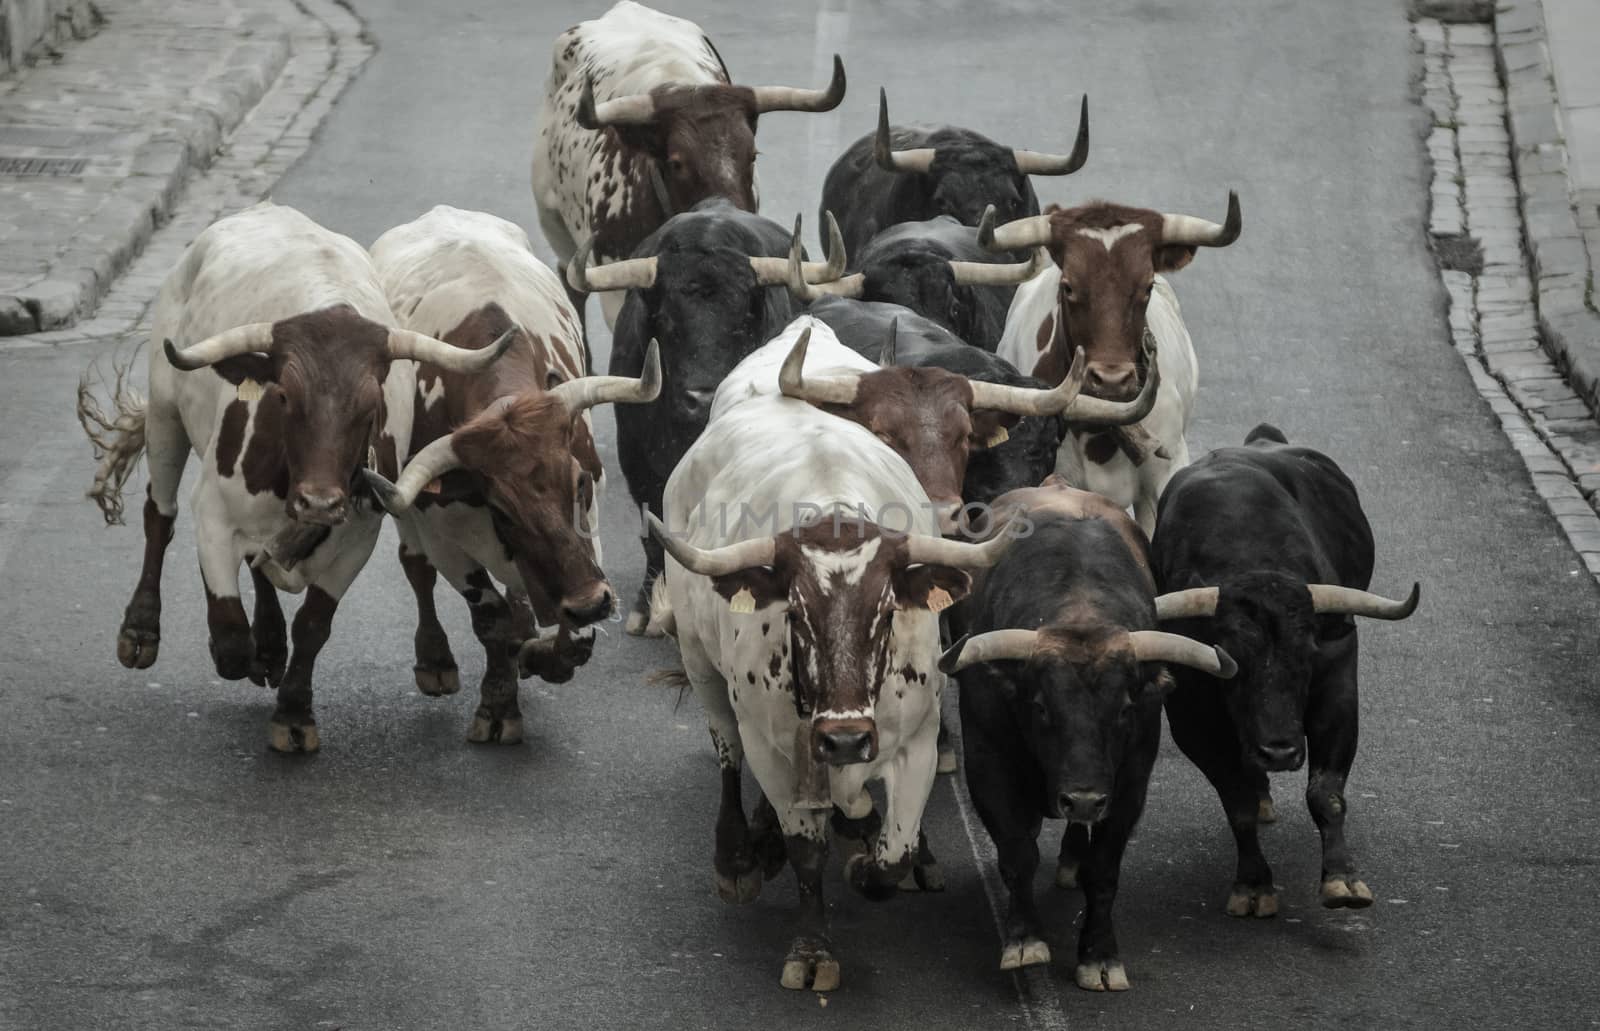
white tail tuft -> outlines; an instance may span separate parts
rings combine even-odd
[[[668,637],[676,638],[677,630],[675,616],[671,606],[664,572],[654,580],[651,592],[651,610],[650,627],[659,629]]]
[[[77,416],[94,450],[98,464],[93,484],[87,494],[101,508],[107,526],[123,524],[123,489],[145,447],[146,398],[126,383],[127,375],[137,357],[136,350],[126,363],[113,363],[114,378],[110,388],[110,405],[115,414],[108,413],[92,393],[91,384],[97,379],[104,383],[96,364],[91,364],[80,379],[77,395]]]

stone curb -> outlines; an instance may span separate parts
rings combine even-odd
[[[1567,172],[1567,149],[1559,127],[1558,104],[1541,0],[1500,0],[1494,15],[1494,38],[1500,75],[1507,93],[1507,118],[1530,257],[1536,281],[1539,322],[1544,347],[1568,373],[1568,379],[1593,412],[1600,413],[1600,316],[1589,305],[1592,271],[1584,240],[1573,206]]]
[[[1441,267],[1441,277],[1449,296],[1449,327],[1453,345],[1462,356],[1474,384],[1529,470],[1531,481],[1591,575],[1600,581],[1600,516],[1587,498],[1600,484],[1600,431],[1586,402],[1567,382],[1540,340],[1542,327],[1534,265],[1525,249],[1524,232],[1532,230],[1519,211],[1507,121],[1507,92],[1502,88],[1495,36],[1486,24],[1444,24],[1432,19],[1418,19],[1412,27],[1423,61],[1421,100],[1434,121],[1426,142],[1432,165],[1430,227],[1440,259],[1445,257],[1444,241],[1474,241],[1481,259],[1474,270]]]
[[[244,204],[260,198],[302,152],[337,94],[371,51],[356,16],[333,0],[281,0],[277,14],[250,11],[237,27],[236,45],[219,58],[212,74],[188,90],[195,106],[179,115],[168,111],[161,128],[132,154],[132,172],[101,202],[89,220],[74,227],[43,278],[12,293],[0,292],[0,338],[22,332],[31,343],[52,344],[128,331],[137,322],[161,281],[137,283],[143,291],[134,297],[113,297],[117,277],[130,269],[165,222],[182,220],[178,202],[214,169],[250,182]],[[163,256],[162,278],[180,252]],[[250,121],[259,123],[254,134],[243,131]],[[247,137],[245,154],[236,152],[242,137]],[[273,99],[272,111],[260,110]],[[90,313],[94,320],[76,323]]]

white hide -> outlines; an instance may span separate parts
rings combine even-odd
[[[542,230],[563,269],[590,235],[596,218],[613,218],[631,209],[634,202],[633,186],[623,174],[623,163],[616,149],[604,146],[607,132],[586,130],[576,123],[575,112],[586,74],[591,77],[597,105],[613,98],[645,93],[662,84],[712,84],[729,82],[721,62],[699,25],[623,0],[597,19],[582,22],[557,37],[538,119],[532,166],[532,187]],[[624,296],[621,292],[601,294],[607,325],[613,325]],[[595,253],[595,264],[618,260],[629,255]]]
[[[175,514],[178,485],[191,448],[203,460],[192,498],[202,570],[208,588],[219,597],[238,597],[239,564],[290,523],[283,500],[270,491],[249,495],[240,476],[220,477],[213,447],[224,409],[237,398],[238,389],[213,370],[179,371],[169,364],[161,343],[168,338],[180,349],[242,324],[277,321],[344,303],[382,326],[396,325],[366,251],[350,239],[323,228],[293,208],[263,202],[211,225],[192,243],[162,286],[153,312],[149,352],[149,402],[146,425],[152,493],[162,514]],[[291,571],[268,561],[262,568],[280,589],[297,593],[313,582],[338,599],[367,560],[381,526],[382,513],[358,503],[325,543]],[[383,428],[403,454],[410,441],[416,362],[394,361],[382,388],[388,418]],[[248,449],[259,400],[250,400],[243,454]]]
[[[1068,432],[1058,451],[1056,469],[1072,486],[1102,494],[1125,508],[1131,506],[1141,527],[1148,534],[1154,531],[1156,502],[1170,477],[1190,462],[1185,436],[1198,383],[1197,359],[1175,295],[1167,278],[1158,275],[1146,313],[1147,325],[1156,342],[1161,381],[1153,410],[1139,425],[1166,448],[1171,458],[1151,457],[1137,467],[1120,451],[1104,466],[1087,461],[1081,436]],[[1037,344],[1042,324],[1057,317],[1059,270],[1053,263],[1018,288],[1011,305],[997,353],[1026,374],[1031,374],[1045,353]]]
[[[534,256],[528,237],[519,226],[491,214],[439,205],[414,221],[392,228],[376,241],[371,252],[382,288],[404,327],[441,339],[471,314],[492,302],[500,306],[530,339],[529,347],[543,348],[550,366],[571,380],[583,376],[584,363],[581,327],[557,275]],[[409,549],[423,552],[458,590],[466,590],[465,574],[474,562],[507,586],[523,589],[522,577],[494,533],[490,513],[480,506],[448,505],[414,511],[406,516],[401,531]],[[433,392],[424,393],[419,382],[417,403],[429,408],[443,400],[442,380],[435,380]],[[586,515],[590,526],[597,527],[603,475],[597,479],[592,504]],[[597,532],[589,537],[597,564],[600,560],[600,540]],[[417,439],[406,458],[431,442]],[[579,417],[594,434],[589,411]]]
[[[710,548],[773,532],[774,521],[760,518],[770,511],[780,532],[793,526],[799,506],[896,511],[890,528],[935,534],[927,497],[906,462],[865,428],[776,393],[776,371],[807,317],[739,364],[719,391],[708,427],[677,467],[664,492],[666,526],[699,547]],[[664,579],[685,669],[705,709],[722,762],[736,766],[742,753],[777,810],[786,833],[822,837],[828,813],[796,806],[796,774],[809,759],[795,753],[801,722],[795,710],[787,663],[776,678],[770,677],[771,658],[788,644],[786,602],[739,615],[713,588],[709,578],[688,572],[668,555]],[[877,857],[893,863],[915,848],[920,818],[934,779],[940,691],[938,617],[927,609],[895,611],[889,660],[874,712],[881,750],[873,762],[829,769],[831,799],[849,812],[860,811],[865,782],[882,778],[889,801]],[[851,558],[833,553],[815,557],[819,562],[848,562]],[[921,683],[898,672],[908,666],[927,675]],[[814,323],[813,349],[827,328]],[[748,389],[770,377],[771,391]]]

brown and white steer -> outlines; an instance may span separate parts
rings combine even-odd
[[[578,24],[557,38],[539,118],[532,169],[533,190],[543,232],[563,269],[591,237],[596,265],[628,257],[666,219],[708,197],[721,196],[752,213],[758,206],[755,137],[758,115],[776,111],[824,112],[841,103],[847,86],[841,60],[835,55],[832,80],[824,90],[736,86],[711,41],[696,24],[623,0],[599,18]],[[623,296],[603,295],[602,308],[608,327],[614,324]],[[584,297],[573,293],[581,315]]]
[[[804,351],[806,334],[832,336],[824,325],[803,318],[732,371],[719,392],[710,423],[673,473],[664,495],[665,522],[650,520],[669,557],[657,595],[658,617],[676,637],[687,676],[704,707],[722,771],[722,800],[717,823],[715,865],[719,892],[729,901],[749,902],[759,893],[764,863],[785,852],[797,876],[801,906],[800,930],[783,965],[782,984],[789,988],[836,989],[840,970],[831,950],[821,892],[830,823],[869,846],[845,866],[851,886],[871,898],[887,897],[913,868],[929,863],[920,820],[934,781],[940,693],[938,612],[967,593],[970,569],[991,564],[1008,542],[1002,538],[984,547],[938,538],[928,499],[909,466],[869,429],[753,384],[775,377],[774,357]],[[740,768],[746,756],[782,831],[781,848],[772,829],[747,826],[739,788]],[[880,820],[865,786],[881,779],[887,804]]]
[[[474,631],[487,653],[480,702],[467,737],[474,742],[516,743],[523,738],[517,694],[517,663],[551,681],[566,681],[592,650],[593,631],[578,631],[610,614],[616,602],[599,564],[598,498],[604,475],[587,409],[599,403],[652,401],[661,387],[660,363],[653,348],[640,379],[583,375],[582,343],[577,319],[556,275],[535,257],[524,231],[497,216],[440,205],[418,219],[384,233],[372,250],[385,295],[411,328],[438,336],[461,348],[480,350],[509,333],[513,342],[505,357],[483,376],[465,377],[425,362],[418,370],[415,425],[409,459],[396,484],[371,471],[368,479],[400,525],[400,560],[418,601],[415,679],[422,693],[439,696],[460,690],[457,667],[432,602],[439,571],[470,606]],[[556,632],[541,640],[514,608],[525,594],[539,623]],[[507,586],[511,601],[497,589],[491,577]]]
[[[145,554],[141,576],[118,633],[117,658],[126,667],[145,669],[156,661],[160,635],[160,582],[166,549],[173,536],[179,484],[191,450],[202,459],[192,499],[212,654],[219,677],[276,687],[278,704],[269,724],[269,746],[278,751],[316,751],[320,740],[312,709],[312,664],[328,638],[338,602],[369,558],[384,514],[371,502],[357,473],[366,466],[393,472],[411,440],[416,359],[464,376],[483,370],[505,351],[509,338],[471,352],[398,327],[365,249],[290,208],[263,203],[212,224],[194,241],[165,282],[154,310],[148,403],[121,392],[115,400],[123,416],[112,435],[90,434],[103,458],[91,494],[111,522],[120,522],[120,489],[141,451],[147,454],[150,480],[144,512]],[[277,589],[307,595],[293,622],[293,655],[289,653]],[[243,609],[239,580],[240,563],[248,563],[256,592],[254,626]],[[93,422],[93,401],[80,391],[80,418]]]
[[[900,366],[895,363],[893,323],[877,365],[837,341],[832,332],[811,334],[807,345],[784,357],[776,382],[778,391],[864,426],[889,445],[911,466],[935,507],[934,513],[940,533],[953,534],[961,523],[963,482],[971,453],[1002,443],[1023,416],[1060,416],[1077,425],[1112,426],[1136,422],[1149,413],[1157,395],[1159,376],[1150,376],[1140,396],[1122,403],[1080,396],[1085,373],[1082,352],[1055,388],[1044,390],[982,382],[941,368]],[[798,249],[791,252],[789,286],[798,298],[811,302],[846,284],[847,279],[808,285],[803,278]],[[1033,267],[1034,261],[1014,265],[978,265],[998,282],[1014,271]],[[815,365],[829,369],[827,375],[803,376],[807,347],[817,349]],[[753,377],[749,390],[772,390],[773,382]],[[738,395],[731,390],[718,397],[730,401]]]
[[[1044,214],[1016,220],[994,229],[990,217],[980,227],[980,241],[995,251],[1043,245],[1055,262],[1017,289],[997,353],[1022,371],[1054,384],[1064,377],[1076,350],[1087,355],[1086,393],[1094,397],[1120,402],[1134,397],[1159,359],[1161,382],[1152,411],[1137,424],[1117,430],[1071,423],[1058,453],[1057,472],[1073,485],[1105,496],[1132,509],[1146,535],[1154,531],[1157,500],[1170,477],[1189,462],[1185,435],[1198,382],[1197,360],[1174,293],[1162,274],[1185,268],[1200,246],[1225,247],[1238,237],[1241,225],[1237,195],[1230,193],[1226,223],[1099,202],[1068,209],[1051,206]]]

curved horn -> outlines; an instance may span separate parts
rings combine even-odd
[[[897,340],[898,330],[898,317],[894,317],[891,322],[887,335],[881,347],[878,362],[879,366],[883,368],[893,367],[896,363]]]
[[[482,371],[502,356],[511,347],[518,332],[517,327],[506,330],[487,348],[475,349],[460,348],[429,336],[409,330],[393,328],[388,332],[387,349],[391,359],[408,359],[430,363],[448,371],[460,373],[474,373]]]
[[[995,227],[995,209],[992,204],[987,206],[979,223],[977,237],[979,245],[992,252],[1044,246],[1051,242],[1053,231],[1049,215],[1027,216]]]
[[[812,328],[808,326],[801,333],[781,367],[779,377],[780,391],[784,396],[817,404],[850,404],[855,400],[859,377],[858,373],[805,379],[802,372]]]
[[[886,91],[880,86],[880,103],[878,125],[874,142],[874,158],[879,167],[891,172],[910,173],[927,173],[935,157],[935,148],[917,148],[898,151],[893,150],[887,108]]]
[[[1155,600],[1157,621],[1163,621],[1190,618],[1212,617],[1215,613],[1218,604],[1219,590],[1216,586],[1187,589],[1160,595]]]
[[[1079,125],[1072,153],[1064,156],[1024,150],[1014,150],[1013,155],[1019,171],[1024,174],[1057,176],[1070,174],[1080,169],[1086,161],[1089,147],[1089,126],[1086,93],[1082,99]]]
[[[1225,223],[1221,225],[1199,217],[1177,214],[1163,214],[1163,244],[1221,247],[1231,244],[1239,237],[1242,225],[1239,201],[1236,191],[1230,191]]]
[[[752,87],[756,114],[776,111],[794,111],[820,113],[832,110],[842,102],[846,91],[846,77],[841,56],[834,54],[831,80],[827,87],[821,90],[789,87],[767,86]]]
[[[652,337],[646,354],[641,375],[636,379],[631,377],[591,375],[563,382],[548,391],[549,395],[562,401],[573,416],[595,405],[610,403],[647,403],[656,399],[662,387],[662,375],[658,342]]]
[[[1145,350],[1147,357],[1147,371],[1144,384],[1138,396],[1130,402],[1113,402],[1098,398],[1083,396],[1076,398],[1066,416],[1069,421],[1076,423],[1119,426],[1137,423],[1150,414],[1157,400],[1160,384],[1160,371],[1155,349],[1147,343]]]
[[[989,263],[951,260],[947,262],[956,282],[962,285],[1013,286],[1029,280],[1048,267],[1053,267],[1053,263],[1042,248],[1034,248],[1029,261],[1017,263]]]
[[[825,214],[828,233],[828,259],[824,262],[802,262],[802,274],[806,282],[814,284],[836,281],[843,274],[847,260],[841,231],[832,212],[828,210]],[[788,281],[790,259],[765,256],[756,256],[749,259],[759,285],[766,286],[786,285]],[[791,253],[800,247],[801,216],[797,214],[791,242]]]
[[[1185,636],[1152,630],[1138,630],[1129,633],[1135,656],[1140,662],[1163,662],[1180,664],[1198,669],[1220,679],[1231,679],[1237,672],[1237,664],[1222,648],[1205,644]]]
[[[805,275],[805,266],[801,259],[801,246],[798,229],[792,241],[790,253],[787,263],[786,284],[795,297],[808,303],[826,295],[860,298],[864,288],[864,273],[856,273],[850,276],[825,282],[813,283],[808,282]],[[838,254],[830,257],[829,268],[833,265],[833,257],[843,260],[843,246],[841,241]]]
[[[930,564],[945,565],[963,569],[990,568],[996,563],[1012,542],[1011,523],[1009,522],[983,543],[975,543],[917,534],[907,537],[908,564]]]
[[[742,541],[716,549],[701,549],[676,538],[653,513],[645,512],[648,530],[671,556],[691,572],[712,577],[726,575],[753,567],[771,565],[775,555],[775,543],[773,537],[761,537]]]
[[[248,353],[271,351],[272,345],[273,322],[262,322],[243,325],[214,335],[181,350],[177,349],[170,339],[164,339],[163,344],[168,362],[179,371],[194,371],[226,359]]]
[[[986,409],[1028,416],[1049,416],[1056,415],[1074,406],[1086,376],[1086,360],[1082,348],[1076,348],[1072,365],[1062,383],[1050,390],[1011,386],[974,380],[969,380],[973,398],[971,406],[975,409]]]
[[[586,75],[575,113],[576,122],[585,130],[598,131],[609,125],[622,124],[648,124],[655,118],[655,102],[650,94],[626,95],[597,104],[594,95],[592,77]]]
[[[1314,611],[1319,614],[1348,614],[1387,620],[1401,620],[1410,616],[1418,606],[1420,599],[1420,583],[1415,583],[1406,600],[1394,600],[1365,591],[1336,585],[1320,584],[1308,584]]]
[[[973,636],[965,636],[959,640],[940,657],[938,666],[943,673],[952,674],[977,663],[1009,660],[1028,661],[1032,656],[1038,636],[1037,631],[1024,629],[1001,629]]]
[[[433,441],[412,457],[401,472],[396,482],[392,483],[372,469],[363,468],[363,473],[386,510],[394,515],[400,515],[411,508],[422,489],[445,474],[462,465],[454,450],[451,435],[446,435]]]
[[[594,240],[593,235],[579,250],[567,267],[567,280],[574,290],[586,293],[637,288],[642,289],[653,286],[657,273],[658,256],[624,260],[590,268],[588,262],[593,250]]]

